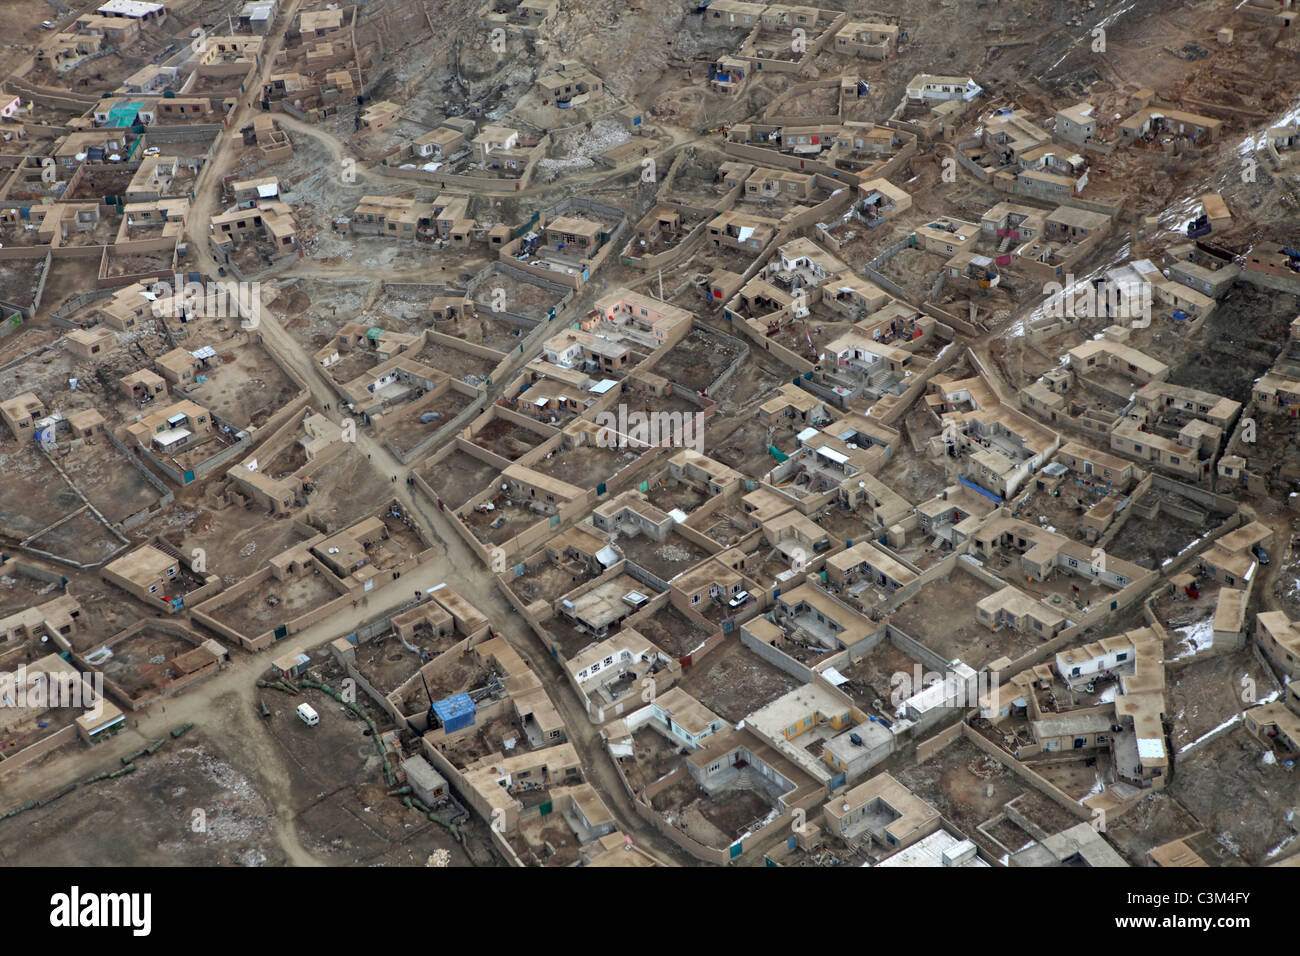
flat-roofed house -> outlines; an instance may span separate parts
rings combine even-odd
[[[873,59],[886,59],[895,52],[900,31],[898,25],[864,21],[852,21],[847,23],[834,35],[834,47],[836,52],[850,54]]]
[[[970,77],[918,74],[907,83],[906,94],[910,100],[948,100],[959,99],[967,101],[972,100],[983,92],[982,88]]]
[[[545,242],[555,248],[587,255],[595,251],[603,239],[604,229],[602,224],[582,217],[560,216],[549,221],[544,228]]]
[[[85,359],[89,359],[106,354],[117,346],[116,334],[110,329],[101,326],[93,329],[77,329],[67,334],[66,339],[69,350],[79,357]]]
[[[105,565],[101,572],[104,579],[114,584],[150,605],[169,611],[177,610],[173,600],[181,595],[180,586],[181,565],[178,558],[161,550],[153,545],[146,545],[130,552]]]
[[[1059,110],[1055,115],[1055,136],[1075,145],[1085,145],[1096,133],[1096,119],[1094,107],[1085,101]]]
[[[1214,142],[1223,126],[1223,121],[1209,117],[1179,110],[1156,106],[1147,106],[1118,123],[1118,133],[1123,141],[1128,142],[1144,138],[1165,135],[1188,138],[1197,146],[1203,146]]]
[[[167,394],[167,385],[166,380],[156,373],[148,369],[139,369],[119,379],[120,386],[131,398],[137,407],[152,404],[158,400],[166,398]]]
[[[907,847],[939,829],[943,823],[940,812],[912,793],[888,773],[882,773],[842,794],[831,798],[825,805],[823,812],[826,832],[849,844],[865,836],[893,850]]]
[[[468,141],[463,132],[450,127],[442,126],[421,135],[412,141],[413,153],[419,157],[445,160],[461,149],[467,147]]]
[[[46,416],[46,409],[43,403],[34,393],[29,391],[4,401],[0,403],[0,418],[3,418],[13,435],[20,440],[34,436],[34,423]]]
[[[190,400],[182,400],[157,411],[128,426],[127,431],[141,448],[166,454],[172,454],[200,443],[211,435],[213,428],[210,412]]]

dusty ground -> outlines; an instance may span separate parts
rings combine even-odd
[[[1132,515],[1107,549],[1107,553],[1121,559],[1131,561],[1144,567],[1160,568],[1167,558],[1173,557],[1198,538],[1222,523],[1222,516],[1212,516],[1206,526],[1195,525],[1163,510],[1153,519],[1145,520]]]
[[[794,680],[747,649],[737,638],[727,640],[706,655],[702,661],[685,670],[678,686],[723,718],[734,723],[798,686]]]
[[[703,626],[687,618],[671,604],[667,604],[655,615],[636,624],[636,629],[662,650],[677,658],[688,656],[706,640],[710,632]]]
[[[382,768],[375,742],[359,719],[332,699],[316,691],[307,691],[303,698],[291,698],[272,690],[261,694],[274,713],[263,725],[274,741],[288,770],[296,824],[305,847],[323,860],[339,865],[421,865],[437,847],[452,853],[452,865],[486,865],[492,860],[485,827],[473,824],[467,827],[467,844],[462,845],[451,834],[416,811],[404,808],[398,799],[386,796]],[[320,724],[307,728],[292,709],[300,699],[308,700],[321,716]],[[390,725],[364,694],[358,699],[383,732]],[[331,663],[322,670],[327,683],[337,684],[343,672]]]
[[[628,560],[664,581],[670,581],[679,574],[695,566],[709,554],[706,550],[680,534],[672,532],[660,542],[643,535],[630,536],[620,535],[614,541]]]
[[[937,756],[919,765],[896,774],[897,779],[919,797],[938,809],[942,814],[968,833],[977,825],[998,814],[1004,804],[1028,790],[1011,772],[979,751],[968,741],[960,740]]]
[[[735,101],[706,91],[704,63],[736,45],[737,33],[706,26],[690,12],[596,0],[562,8],[551,26],[552,55],[579,58],[603,74],[611,93],[602,104],[567,114],[538,105],[530,87],[544,56],[530,39],[500,58],[478,43],[445,40],[476,33],[474,9],[438,0],[427,8],[400,1],[362,10],[361,45],[382,40],[385,56],[367,76],[370,95],[406,104],[394,127],[361,143],[362,149],[382,149],[450,114],[531,121],[534,126],[591,121],[596,129],[559,133],[546,174],[515,196],[477,199],[472,211],[483,222],[519,223],[564,192],[599,197],[638,216],[654,191],[592,166],[591,154],[625,136],[607,134],[601,111],[634,102],[657,128],[647,143],[691,142],[699,125],[749,116],[788,86],[786,77],[761,76]],[[1040,115],[1086,93],[1108,118],[1139,85],[1273,115],[1295,87],[1267,31],[1242,30],[1232,51],[1219,51],[1208,38],[1224,13],[1212,5],[1189,7],[1164,0],[984,4],[968,17],[955,3],[888,0],[881,12],[901,14],[911,37],[902,54],[886,62],[848,61],[872,85],[853,115],[868,120],[886,116],[921,61],[976,75],[997,105],[1013,102]],[[192,744],[201,760],[248,759],[244,770],[218,770],[222,782],[247,774],[246,827],[224,843],[190,850],[200,862],[414,862],[444,834],[373,792],[373,745],[324,705],[320,734],[306,735],[284,704],[266,724],[250,718],[249,680],[243,679],[230,706],[231,681],[206,682],[172,707],[214,710],[233,728]],[[348,213],[363,192],[402,193],[410,187],[374,169],[345,188],[335,175],[339,158],[350,154],[351,110],[344,110],[307,132],[288,121],[295,157],[274,170],[303,211],[308,257],[289,270],[294,284],[267,320],[266,337],[323,402],[333,394],[309,358],[347,320],[410,331],[426,326],[423,291],[401,294],[389,282],[469,285],[487,262],[486,257],[330,234],[327,219]],[[1179,762],[1194,813],[1169,808],[1168,837],[1208,824],[1255,862],[1286,841],[1275,826],[1287,809],[1269,803],[1280,768],[1250,767],[1250,743],[1235,778],[1222,781],[1216,760],[1235,770],[1234,732],[1189,750]],[[1237,396],[1270,362],[1297,302],[1247,289],[1235,293],[1195,341],[1156,340],[1175,359],[1173,380]],[[215,481],[181,491],[170,513],[135,530],[137,537],[163,531],[213,551],[213,567],[230,583],[300,537],[291,521],[268,522],[259,513],[211,507]],[[974,665],[1024,649],[1008,631],[994,635],[974,623],[970,605],[983,594],[961,575],[899,611],[899,626],[946,657],[962,656]],[[706,451],[756,478],[769,468],[771,435],[753,421],[753,406],[792,372],[753,349],[750,359],[723,389]],[[962,828],[993,814],[1020,784],[1003,772],[990,772],[963,742],[908,777]],[[683,686],[729,719],[738,719],[793,684],[730,640],[688,671]],[[1265,681],[1251,660],[1236,656],[1169,669],[1175,749],[1230,717],[1238,670]],[[344,524],[381,493],[412,499],[387,451],[365,435],[357,451],[324,470],[310,512],[332,524]],[[1128,183],[1139,196],[1130,211],[1161,213],[1166,225],[1183,212],[1169,204],[1236,171],[1236,130],[1200,170],[1157,175],[1124,157],[1097,166],[1093,179],[1100,190]],[[422,495],[412,503],[442,550],[417,584],[452,578],[522,647],[537,648],[442,516]],[[72,503],[41,466],[15,456],[9,474],[24,502],[3,515],[18,537],[60,517]],[[907,170],[918,216],[974,217],[991,201],[989,189],[966,182],[944,189],[932,155]],[[1239,220],[1233,239],[1256,237],[1297,208],[1283,177],[1265,174],[1255,189],[1224,188]],[[218,413],[253,422],[286,396],[259,368],[247,367],[238,381],[209,381]],[[1156,522],[1131,522],[1112,552],[1156,566],[1195,535],[1163,514]],[[459,452],[422,472],[453,508],[492,482],[495,470]],[[750,262],[738,254],[701,252],[666,278],[666,296],[716,320],[715,304],[701,302],[692,277],[720,264],[742,273]],[[709,385],[731,354],[706,355],[706,344],[694,334],[656,369],[687,389]],[[935,464],[901,455],[882,478],[915,503],[931,496],[949,480]],[[1,55],[15,61],[48,35],[38,27],[48,8],[0,0],[0,16],[15,26]],[[616,804],[623,798],[582,714],[565,713],[588,770]],[[448,329],[449,334],[512,354],[525,328],[487,318]],[[42,313],[96,280],[83,260],[59,260],[46,288]],[[191,236],[203,236],[213,209],[214,178],[244,167],[223,144],[199,187]],[[523,508],[504,508],[471,520],[477,534],[501,541],[542,517]],[[0,372],[0,395],[61,383],[71,366],[60,359],[33,364],[34,377]],[[565,478],[590,489],[622,459],[557,456],[550,464]],[[52,543],[92,558],[104,549],[93,523],[81,516],[49,536]],[[889,265],[916,296],[927,294],[939,264],[910,251]],[[689,823],[725,839],[762,808],[731,800],[736,820],[701,807]],[[84,90],[110,89],[125,65],[116,54],[79,68],[69,80]],[[130,612],[74,577],[101,629],[130,619]],[[672,653],[690,653],[696,638],[665,612],[653,637]],[[509,289],[511,309],[538,318],[550,304],[539,288],[519,282]],[[154,858],[135,832],[122,834],[122,850],[91,841],[107,862]],[[614,284],[646,279],[614,261],[578,299],[580,307]],[[1279,554],[1266,596],[1294,599],[1295,567]],[[137,489],[98,486],[90,475],[92,493],[124,510],[140,500]],[[572,862],[562,829],[546,824],[528,839],[563,847],[548,863]],[[449,373],[483,378],[483,367],[444,349],[437,354]],[[1051,772],[1070,793],[1091,788],[1087,772],[1071,765]],[[516,459],[536,444],[535,436],[485,435]],[[1111,51],[1106,57],[1090,55],[1087,32],[1105,17]],[[849,262],[862,263],[889,234],[882,230],[845,250]],[[888,649],[866,668],[864,694],[898,661]],[[1009,319],[1013,299],[1000,294],[983,303],[985,321]],[[817,76],[835,75],[846,60],[825,51],[812,60]],[[1023,349],[1019,376],[1044,372],[1053,361]],[[1136,863],[1143,834],[1115,838]],[[34,820],[84,797],[76,792],[22,820]],[[708,183],[686,182],[681,191],[710,203]],[[643,835],[645,827],[623,803],[619,822]],[[156,766],[181,778],[193,768],[165,763],[165,749]],[[1118,230],[1099,257],[1114,255],[1127,240]],[[128,788],[151,772],[143,768],[113,785]],[[474,290],[479,302],[496,286],[489,275]],[[479,678],[448,670],[447,687]],[[330,623],[329,631],[355,625],[358,612]],[[192,267],[211,268],[206,252],[194,249]],[[475,859],[474,850],[452,847],[456,863]],[[821,109],[828,96],[814,92],[803,105]],[[24,296],[27,275],[13,274],[10,285]],[[1270,77],[1252,92],[1239,77]],[[832,521],[835,534],[856,535],[856,527]],[[657,771],[666,755],[653,753],[645,772]],[[53,833],[46,842],[58,860],[62,845]],[[1005,348],[992,366],[1007,372]],[[113,187],[111,170],[93,188]],[[627,57],[631,45],[654,55]],[[117,258],[113,270],[140,266]]]
[[[272,576],[256,588],[242,596],[239,601],[222,605],[219,610],[224,623],[246,637],[253,638],[326,603],[339,597],[339,593],[322,575],[300,574],[278,581]]]
[[[1187,746],[1239,714],[1242,708],[1261,700],[1280,690],[1272,676],[1261,664],[1248,647],[1241,650],[1166,669],[1166,697],[1172,725],[1169,741],[1175,751]]]
[[[528,453],[543,440],[539,434],[502,418],[498,418],[489,422],[475,433],[471,442],[508,460],[513,461]]]
[[[101,666],[106,678],[114,682],[132,697],[142,690],[157,686],[163,676],[165,663],[180,654],[192,649],[193,645],[180,637],[150,628],[116,643],[112,648],[112,657]]]
[[[1239,281],[1223,297],[1220,305],[1190,342],[1180,343],[1186,356],[1185,363],[1171,371],[1169,381],[1173,384],[1208,390],[1239,402],[1249,402],[1251,384],[1267,370],[1287,340],[1289,324],[1300,309],[1300,296],[1260,288]]]
[[[119,521],[147,507],[151,507],[159,501],[160,494],[118,448],[102,438],[93,445],[87,444],[77,449],[70,449],[66,456],[58,459],[60,465],[76,484],[77,488],[111,521]]]
[[[218,350],[219,363],[206,373],[207,381],[197,387],[191,395],[193,400],[238,428],[262,425],[297,393],[298,389],[261,348],[252,345],[228,350]]]
[[[424,441],[450,422],[472,403],[473,399],[458,392],[446,391],[431,403],[422,404],[417,408],[393,408],[379,430],[382,439],[403,454],[410,454]],[[427,413],[438,414],[439,418],[429,423],[422,423],[420,419]]]
[[[436,464],[417,468],[417,473],[428,482],[436,493],[453,509],[458,508],[470,498],[487,488],[489,483],[498,473],[496,468],[458,449],[449,456],[442,459]]]
[[[992,593],[993,589],[970,574],[955,569],[947,578],[931,583],[896,609],[890,619],[892,624],[946,660],[959,657],[972,667],[978,668],[1009,652],[1013,658],[1024,652],[1013,650],[1033,639],[1007,628],[994,632],[977,622],[973,608],[977,602]]]
[[[766,816],[771,811],[771,803],[764,794],[754,790],[730,791],[710,797],[688,777],[681,782],[676,783],[655,795],[651,803],[655,809],[667,814],[669,823],[700,843],[717,848],[729,846],[747,827]]]
[[[634,448],[607,448],[594,445],[585,445],[556,451],[535,463],[532,467],[538,472],[586,489],[591,489],[611,476],[639,455],[642,450]]]
[[[1176,757],[1169,793],[1188,809],[1224,848],[1250,865],[1263,865],[1294,840],[1295,831],[1287,817],[1294,817],[1295,803],[1290,773],[1278,764],[1266,765],[1260,760],[1264,749],[1238,725],[1227,733]]]
[[[258,790],[257,783],[201,731],[191,731],[187,737],[167,743],[159,753],[138,759],[138,770],[121,778],[83,785],[61,800],[0,823],[0,832],[10,832],[0,853],[8,865],[115,866],[228,865],[283,865],[287,861],[273,834],[273,807]],[[120,762],[102,759],[102,770],[121,770]]]
[[[656,373],[686,388],[697,390],[706,389],[741,354],[741,343],[723,340],[694,329],[653,367]]]
[[[81,501],[31,442],[21,445],[14,439],[0,444],[0,462],[12,483],[11,490],[17,490],[17,494],[8,496],[8,506],[0,516],[0,521],[9,533],[24,538],[82,506]]]
[[[621,765],[633,789],[639,791],[669,773],[680,764],[680,748],[676,746],[662,734],[651,728],[641,728],[633,735],[634,753],[633,758],[622,758]]]
[[[1147,851],[1173,840],[1188,837],[1200,830],[1202,825],[1182,803],[1166,791],[1154,791],[1145,794],[1135,807],[1114,821],[1108,820],[1105,833],[1107,841],[1133,866],[1148,865]],[[1203,857],[1214,866],[1240,865],[1242,861],[1226,846],[1212,837],[1205,841],[1210,851]]]
[[[886,711],[892,712],[890,705],[891,695],[901,684],[894,675],[905,674],[912,686],[916,685],[914,669],[918,664],[886,639],[848,666],[838,668],[841,674],[850,680],[841,688],[852,697],[860,708],[873,712],[875,701],[882,701]],[[927,668],[922,667],[923,676]]]
[[[549,561],[535,569],[509,579],[508,585],[523,604],[530,604],[539,600],[550,604],[594,577],[590,570],[576,563],[560,564]]]

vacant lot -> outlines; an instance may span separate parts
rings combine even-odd
[[[435,493],[452,509],[457,509],[472,497],[485,490],[498,473],[498,468],[458,449],[438,461],[429,463],[418,468],[417,472],[430,486]]]
[[[119,521],[155,504],[160,496],[158,492],[124,454],[105,439],[99,439],[93,446],[88,444],[72,449],[58,462],[89,501],[111,521]]]
[[[744,347],[742,343],[694,328],[661,360],[653,368],[654,372],[683,387],[698,391],[709,388],[741,353]]]
[[[1032,646],[1032,639],[1007,627],[995,633],[978,622],[975,609],[977,602],[995,591],[975,576],[956,568],[948,577],[931,582],[913,597],[900,605],[890,618],[890,623],[947,661],[958,658],[977,669],[1005,654],[1015,657]]]
[[[1238,651],[1166,669],[1166,696],[1168,713],[1172,723],[1170,742],[1175,751],[1191,743],[1237,715],[1243,706],[1249,706],[1245,699],[1263,700],[1278,689],[1272,677],[1248,647]]]
[[[737,637],[725,641],[705,657],[703,661],[688,668],[679,684],[684,691],[733,724],[798,686],[796,680],[760,658],[742,645]]]
[[[725,791],[711,796],[697,786],[689,776],[683,774],[683,779],[656,794],[652,801],[654,808],[665,814],[669,823],[700,843],[717,848],[727,847],[745,830],[771,812],[771,805],[764,793],[755,790]]]
[[[1028,790],[1005,766],[978,750],[970,741],[962,739],[924,763],[896,774],[896,778],[917,796],[929,803],[969,835],[977,825],[1001,813],[1004,804]]]
[[[160,753],[138,760],[138,770],[121,778],[84,785],[59,800],[0,823],[0,861],[9,866],[151,866],[282,865],[288,861],[274,838],[272,809],[251,778],[233,766],[221,752],[197,730],[180,741],[169,741]],[[195,820],[201,820],[204,830],[194,830]],[[105,770],[121,769],[106,762]]]
[[[1193,814],[1224,848],[1250,865],[1262,865],[1291,842],[1296,834],[1286,817],[1295,810],[1295,792],[1292,774],[1278,764],[1266,764],[1261,760],[1264,748],[1239,725],[1225,734],[1175,757],[1175,770],[1167,791]]]

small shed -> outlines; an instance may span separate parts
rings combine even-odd
[[[400,768],[405,774],[407,783],[416,797],[426,805],[434,805],[448,796],[448,785],[446,779],[422,756],[417,755],[409,758],[401,763]]]
[[[310,666],[311,660],[309,655],[304,652],[286,654],[272,662],[272,668],[276,676],[294,678],[302,674]]]

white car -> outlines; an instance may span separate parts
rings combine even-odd
[[[143,152],[143,157],[152,157],[159,156],[161,151],[159,147],[153,146],[149,146]]]

